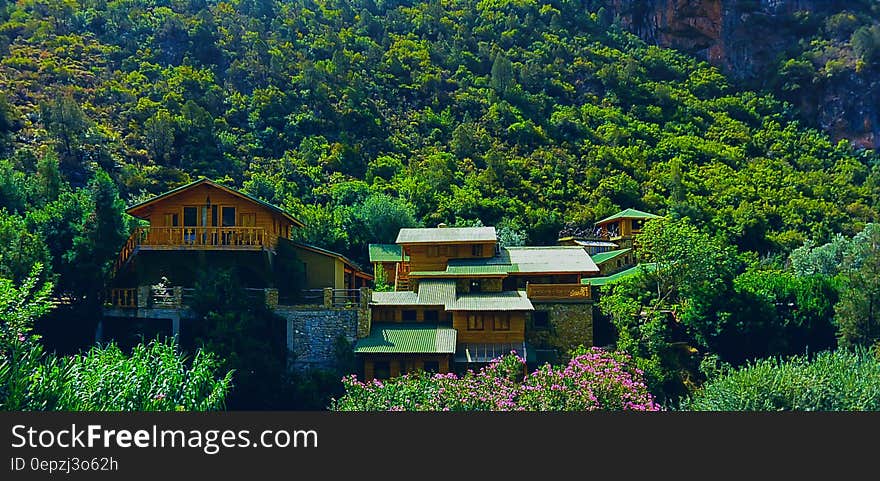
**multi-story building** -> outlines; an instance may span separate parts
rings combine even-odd
[[[435,228],[401,229],[395,245],[371,246],[371,263],[385,270],[394,291],[373,293],[371,308],[371,325],[368,333],[357,341],[355,351],[361,360],[365,378],[389,377],[419,369],[443,372],[479,365],[512,351],[535,363],[581,344],[592,345],[592,304],[589,287],[581,284],[582,278],[599,274],[598,268],[583,248],[578,246],[504,247],[499,244],[494,227],[453,228],[441,226]]]

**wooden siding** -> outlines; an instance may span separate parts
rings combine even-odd
[[[444,311],[443,307],[428,307],[416,306],[410,307],[397,306],[393,307],[373,307],[371,321],[376,322],[447,322],[448,318],[448,314]],[[410,319],[404,320],[403,311],[415,311],[416,316],[415,319]],[[432,312],[437,312],[437,319],[425,321],[425,311]]]
[[[457,331],[457,343],[503,343],[522,342],[524,338],[526,314],[522,312],[453,312],[453,326]],[[509,316],[510,324],[510,330],[494,330],[494,316]],[[468,330],[468,320],[470,316],[483,316],[483,330]]]
[[[375,378],[375,364],[378,362],[387,362],[389,365],[390,376],[395,377],[400,375],[404,372],[409,372],[424,369],[424,362],[437,362],[439,366],[438,372],[442,373],[446,373],[450,371],[451,355],[447,354],[363,354],[363,367],[364,379],[370,380]]]
[[[293,247],[299,260],[305,264],[306,277],[305,282],[304,289],[320,289],[330,287],[337,289],[343,289],[345,284],[344,269],[344,263],[336,258],[294,245]]]
[[[206,204],[206,199],[210,197],[210,204],[217,207],[217,219],[214,225],[211,209],[208,210],[207,227],[222,226],[222,207],[232,207],[236,209],[235,213],[234,226],[242,226],[262,228],[268,238],[273,239],[280,237],[289,238],[293,224],[282,215],[259,204],[237,196],[207,184],[202,184],[168,197],[146,207],[144,216],[150,223],[151,227],[171,227],[176,213],[178,227],[184,227],[184,207],[197,207],[196,222],[198,226],[202,225],[202,209]]]
[[[403,245],[404,252],[410,256],[409,267],[409,271],[428,271],[445,270],[450,259],[489,258],[495,256],[495,242],[489,243],[447,244],[439,244],[425,245],[421,244]],[[482,255],[473,256],[473,246],[482,246]]]

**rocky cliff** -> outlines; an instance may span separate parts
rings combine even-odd
[[[606,9],[613,13],[622,25],[650,43],[686,51],[719,67],[727,74],[750,88],[770,90],[798,106],[807,122],[826,131],[836,139],[846,138],[861,146],[872,148],[880,147],[880,84],[879,65],[858,66],[848,44],[850,32],[844,31],[839,38],[833,38],[835,32],[829,32],[829,19],[858,7],[853,2],[830,0],[604,0]],[[813,38],[832,36],[821,54],[808,57],[816,72],[805,84],[793,89],[776,75],[785,61],[801,56]]]

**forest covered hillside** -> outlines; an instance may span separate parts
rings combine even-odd
[[[716,68],[676,51],[648,45],[616,22],[602,1],[462,0],[387,1],[21,0],[0,6],[0,202],[7,217],[33,217],[34,211],[91,182],[100,169],[110,174],[127,204],[206,175],[286,208],[307,223],[306,240],[365,260],[367,243],[392,241],[398,227],[412,224],[497,225],[508,242],[554,243],[561,229],[584,226],[625,207],[684,216],[743,251],[780,255],[809,239],[828,240],[835,231],[851,235],[879,217],[877,155],[800,124],[797,108],[769,95],[739,90]]]

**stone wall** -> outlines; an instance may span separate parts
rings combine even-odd
[[[333,368],[336,364],[336,344],[339,336],[343,336],[351,345],[356,341],[358,325],[358,309],[299,308],[279,306],[274,312],[287,320],[287,346],[293,368],[299,370],[313,368]]]
[[[526,341],[535,349],[555,349],[559,358],[565,358],[568,352],[581,344],[587,347],[593,346],[593,302],[571,303],[549,303],[532,301],[536,311],[543,311],[548,313],[548,327],[545,329],[535,328],[533,314],[527,322],[526,331]]]

